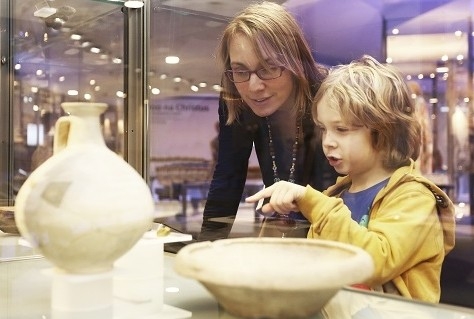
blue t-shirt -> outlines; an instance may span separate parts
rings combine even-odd
[[[344,203],[350,210],[352,219],[366,226],[367,226],[369,214],[373,201],[378,192],[387,185],[389,178],[372,186],[367,189],[358,192],[352,193],[348,192],[347,190],[342,193],[341,198],[343,199]],[[363,217],[367,219],[361,223]]]

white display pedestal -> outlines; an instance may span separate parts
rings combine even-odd
[[[163,304],[163,292],[164,243],[179,242],[193,240],[191,235],[175,233],[171,233],[167,236],[161,237],[156,236],[156,229],[146,233],[140,241],[128,252],[115,262],[114,277],[114,319],[150,319],[154,318],[167,319],[175,319],[192,317],[190,312]]]
[[[151,319],[155,318],[166,319],[178,319],[191,317],[192,313],[163,303],[164,243],[192,241],[192,235],[173,233],[159,238],[155,229],[144,234],[134,247],[115,262],[113,270],[106,273],[87,275],[68,274],[55,270],[51,271],[52,281],[51,306],[53,319],[73,319],[77,318],[100,319]]]
[[[113,301],[112,294],[113,288],[112,284],[113,273],[112,271],[96,274],[75,274],[65,273],[58,269],[54,269],[48,273],[52,276],[51,301],[52,319],[77,319],[84,318],[93,319],[112,318],[113,314]]]

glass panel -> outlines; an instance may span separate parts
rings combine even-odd
[[[179,219],[189,215],[185,228],[195,234],[199,232],[201,225],[202,210],[204,206],[209,181],[212,175],[213,162],[211,142],[217,137],[216,124],[218,120],[218,100],[220,89],[220,76],[214,57],[218,39],[229,18],[216,12],[209,12],[204,4],[199,11],[192,5],[185,2],[173,1],[152,1],[150,44],[151,48],[150,59],[150,145],[151,158],[150,163],[151,188],[158,206],[157,213],[160,221],[182,230],[181,224],[173,222],[175,215]],[[226,11],[232,14],[245,5],[233,1],[226,3]],[[176,62],[168,60],[175,56]]]
[[[472,1],[384,1],[377,4],[367,1],[352,1],[340,5],[333,1],[290,1],[284,3],[294,13],[303,29],[318,62],[331,66],[358,58],[363,54],[369,54],[382,61],[386,60],[401,69],[407,80],[421,88],[420,99],[424,99],[426,110],[426,122],[432,140],[427,149],[433,153],[427,161],[425,174],[436,181],[451,197],[457,205],[458,241],[455,251],[448,256],[443,272],[443,292],[442,301],[472,307],[472,282],[474,263],[468,256],[472,246],[470,202],[469,167],[472,158],[468,136],[472,136],[471,76],[470,58]],[[150,99],[150,137],[152,189],[157,203],[157,220],[196,237],[200,231],[208,184],[212,170],[212,153],[211,142],[216,135],[214,124],[217,120],[218,92],[212,89],[212,84],[219,84],[221,75],[216,73],[214,51],[226,22],[248,3],[228,0],[224,6],[173,0],[152,2],[151,24]],[[261,221],[253,207],[242,202],[229,237],[258,236]],[[179,64],[166,64],[165,59],[169,55],[179,57]],[[252,156],[249,166],[258,172],[258,161]],[[436,69],[441,66],[449,67],[448,73]],[[168,249],[172,251],[183,247],[170,245]],[[248,188],[249,194],[259,188]],[[205,82],[208,86],[200,87],[200,82]],[[259,175],[254,180],[261,183]],[[470,297],[458,298],[466,294]]]
[[[431,3],[421,4],[410,19],[388,19],[386,24],[387,46],[387,59],[400,69],[404,74],[413,91],[416,107],[425,112],[424,117],[425,129],[423,146],[419,162],[424,175],[435,182],[448,193],[456,206],[456,245],[453,251],[445,257],[441,279],[441,302],[473,307],[473,286],[470,278],[474,273],[474,260],[467,257],[472,249],[472,231],[473,217],[471,205],[472,189],[469,179],[472,174],[472,136],[473,132],[472,93],[472,24],[470,14],[472,6],[469,1],[454,3]],[[452,17],[448,15],[453,10],[465,13]],[[440,19],[441,15],[450,18]],[[460,295],[470,296],[465,298]]]
[[[422,149],[419,162],[423,173],[428,177],[433,179],[447,191],[455,202],[461,205],[458,218],[465,217],[469,218],[470,212],[464,205],[469,202],[469,183],[470,151],[468,135],[469,131],[468,117],[471,103],[469,81],[469,61],[470,21],[465,19],[446,25],[439,23],[436,28],[425,31],[428,27],[423,24],[431,13],[424,13],[419,19],[387,20],[387,58],[404,73],[408,82],[413,89],[416,106],[424,111],[425,145]]]
[[[14,66],[13,85],[13,107],[15,152],[14,157],[14,192],[18,190],[25,178],[39,165],[51,156],[55,121],[65,113],[60,106],[62,102],[77,101],[105,102],[110,105],[102,117],[103,131],[107,146],[118,154],[123,154],[123,85],[123,53],[124,15],[116,2],[79,0],[65,1],[51,1],[29,0],[27,1],[13,1],[13,28],[11,41],[13,52],[12,62]]]
[[[329,66],[350,61],[367,52],[380,60],[388,58],[412,81],[420,85],[432,129],[433,153],[430,178],[439,178],[439,184],[446,189],[456,203],[458,211],[456,248],[447,258],[443,268],[442,302],[473,307],[474,262],[472,258],[472,216],[469,203],[473,193],[467,180],[472,178],[472,105],[472,24],[469,17],[472,13],[471,1],[365,1],[321,1],[289,0],[284,3],[294,13],[303,28],[317,61]],[[203,209],[213,168],[213,142],[218,132],[215,128],[221,79],[214,56],[220,35],[230,17],[252,2],[239,0],[211,1],[150,0],[150,19],[149,88],[150,123],[142,123],[149,129],[151,188],[155,196],[157,220],[179,230],[196,236],[200,231]],[[124,104],[123,88],[124,16],[120,2],[84,0],[60,0],[50,1],[30,0],[12,1],[13,15],[11,46],[13,78],[12,82],[13,136],[15,141],[14,170],[14,187],[16,191],[35,166],[35,158],[44,154],[42,161],[51,154],[51,130],[56,119],[63,114],[59,104],[64,101],[88,100],[108,103],[111,107],[102,120],[107,145],[118,154],[123,154]],[[256,236],[261,230],[261,218],[255,214],[254,206],[242,202],[230,236]],[[250,158],[247,185],[243,197],[256,191],[262,185],[257,160],[254,154]],[[166,56],[179,57],[179,63],[166,62]],[[447,66],[449,71],[437,72],[436,67]],[[81,39],[70,39],[74,33],[81,35]],[[422,49],[432,55],[425,56],[417,49]],[[399,29],[397,36],[391,32],[395,26]],[[91,52],[92,46],[101,50],[97,53]],[[441,155],[441,162],[435,155],[437,149]],[[449,4],[463,5],[454,9]]]

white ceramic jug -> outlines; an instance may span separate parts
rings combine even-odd
[[[151,226],[153,219],[154,205],[150,189],[142,177],[122,158],[107,148],[102,135],[99,117],[107,108],[107,104],[101,103],[72,102],[61,104],[65,111],[72,115],[60,117],[56,123],[54,141],[54,154],[31,174],[18,193],[15,204],[15,217],[20,233],[50,261],[58,268],[70,273],[97,273],[111,270],[115,261],[132,247]]]

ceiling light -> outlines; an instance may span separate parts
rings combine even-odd
[[[175,56],[168,56],[165,58],[165,62],[168,64],[175,64],[179,63],[180,60],[179,57]]]
[[[57,12],[57,10],[56,8],[48,7],[42,7],[34,12],[34,16],[37,17],[43,18],[47,18],[51,16]]]
[[[135,9],[140,8],[144,6],[144,2],[140,0],[126,0],[124,4],[126,7]]]

